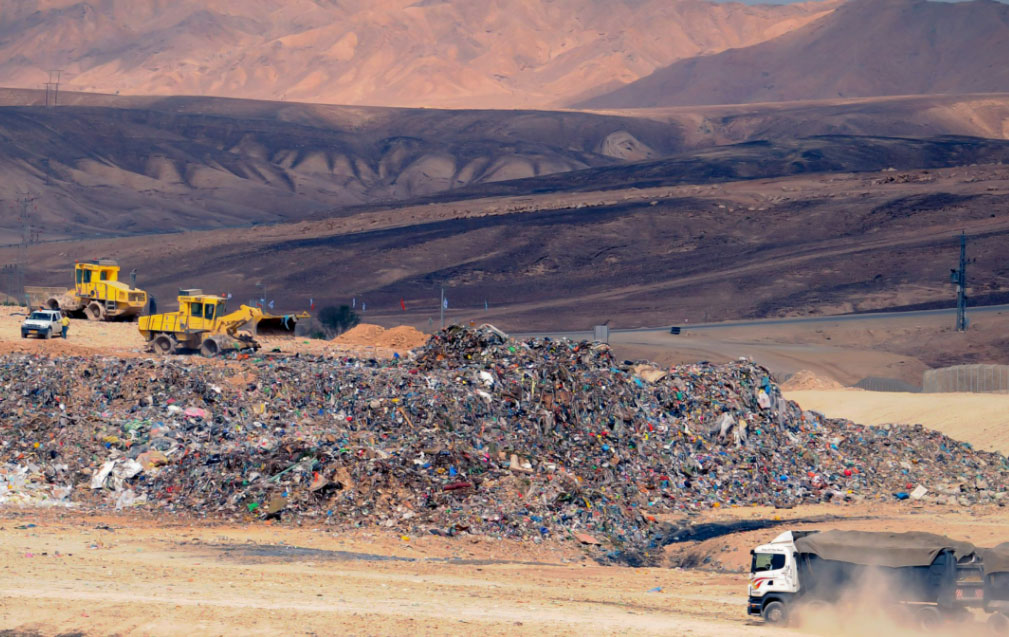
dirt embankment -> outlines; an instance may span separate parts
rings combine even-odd
[[[409,326],[399,326],[387,329],[377,325],[361,323],[333,339],[332,342],[341,345],[386,348],[403,351],[423,346],[431,336]]]

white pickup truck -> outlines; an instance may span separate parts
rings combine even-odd
[[[22,338],[27,338],[30,334],[42,338],[48,339],[61,334],[62,328],[61,322],[62,316],[60,310],[37,310],[32,312],[21,324],[21,332]]]

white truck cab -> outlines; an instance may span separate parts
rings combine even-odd
[[[787,616],[786,607],[799,590],[795,542],[798,537],[812,532],[806,531],[787,531],[777,536],[772,542],[757,547],[751,551],[752,560],[748,590],[748,614],[761,616],[769,623],[783,623]]]

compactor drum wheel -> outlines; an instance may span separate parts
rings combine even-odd
[[[925,606],[918,610],[916,616],[918,627],[922,632],[927,633],[936,631],[942,626],[943,620],[942,616],[937,607],[931,606]]]
[[[204,340],[199,349],[200,353],[205,357],[209,358],[217,356],[219,354],[220,350],[218,343],[212,339]]]
[[[153,340],[153,347],[155,352],[164,355],[168,355],[174,353],[175,349],[175,344],[170,337],[163,334],[156,336]]]
[[[764,606],[761,614],[763,618],[767,623],[777,625],[784,625],[788,619],[785,605],[779,601],[771,601]]]
[[[105,311],[103,306],[97,302],[92,302],[85,308],[85,313],[88,319],[94,321],[100,321],[104,319],[105,315]]]
[[[1009,635],[1009,618],[1001,612],[995,612],[987,619],[987,626],[990,634],[995,635]]]

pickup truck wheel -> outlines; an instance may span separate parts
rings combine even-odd
[[[175,344],[169,336],[162,334],[155,337],[153,341],[153,347],[156,353],[164,355],[169,355],[175,353]]]
[[[777,625],[782,625],[786,623],[788,617],[785,605],[779,601],[771,601],[765,605],[761,613],[763,618],[767,623]]]
[[[1002,635],[1009,634],[1009,617],[1000,612],[994,612],[988,619],[986,623],[990,634],[995,635]]]
[[[217,356],[219,352],[219,347],[217,342],[212,339],[208,339],[203,341],[199,349],[201,354],[205,357],[210,358]]]
[[[51,339],[53,334],[53,330],[51,328],[44,333],[44,338],[47,340]]]

